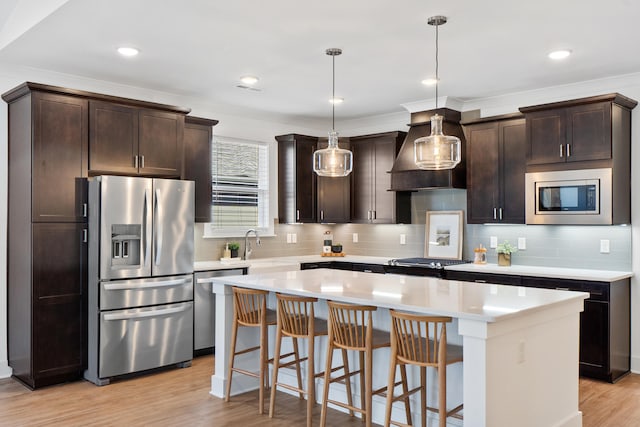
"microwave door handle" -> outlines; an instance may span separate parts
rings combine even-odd
[[[162,250],[163,238],[163,229],[162,222],[163,220],[161,204],[161,194],[159,189],[156,189],[155,193],[154,204],[154,236],[155,258],[155,266],[160,264]]]

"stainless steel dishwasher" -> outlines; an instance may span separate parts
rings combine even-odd
[[[216,277],[236,275],[246,275],[248,270],[246,267],[242,268],[237,267],[228,269],[206,271],[194,273],[194,356],[213,353],[214,352],[215,312],[215,296],[212,292],[212,286],[211,279]]]

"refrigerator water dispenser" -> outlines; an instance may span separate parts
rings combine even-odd
[[[140,267],[141,261],[141,232],[142,228],[140,224],[113,224],[111,236],[111,264],[115,267]]]

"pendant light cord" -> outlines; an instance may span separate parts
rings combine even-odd
[[[435,101],[435,107],[437,110],[438,106],[438,90],[439,78],[438,73],[439,69],[438,54],[439,47],[438,36],[438,29],[439,25],[437,23],[435,26],[436,33],[435,42],[436,40],[435,59],[436,80],[435,91],[436,98]]]
[[[332,76],[332,127],[332,131],[336,132],[335,131],[335,101],[336,103],[335,96],[335,55],[332,55],[332,71],[333,69]]]

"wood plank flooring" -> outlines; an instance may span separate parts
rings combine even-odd
[[[209,426],[268,427],[274,426],[290,427],[304,425],[306,418],[305,402],[284,393],[278,394],[275,419],[257,413],[258,403],[257,393],[249,393],[233,398],[229,404],[208,394],[213,366],[212,356],[205,356],[194,359],[192,367],[183,369],[173,369],[131,379],[118,381],[108,386],[99,387],[84,381],[45,388],[32,392],[13,379],[0,380],[0,426],[183,426]],[[580,408],[583,413],[583,427],[625,427],[640,426],[640,375],[630,374],[615,384],[584,379],[580,380]],[[335,426],[363,425],[360,421],[338,411],[329,411],[328,425]],[[316,415],[319,421],[320,409],[317,405]]]

